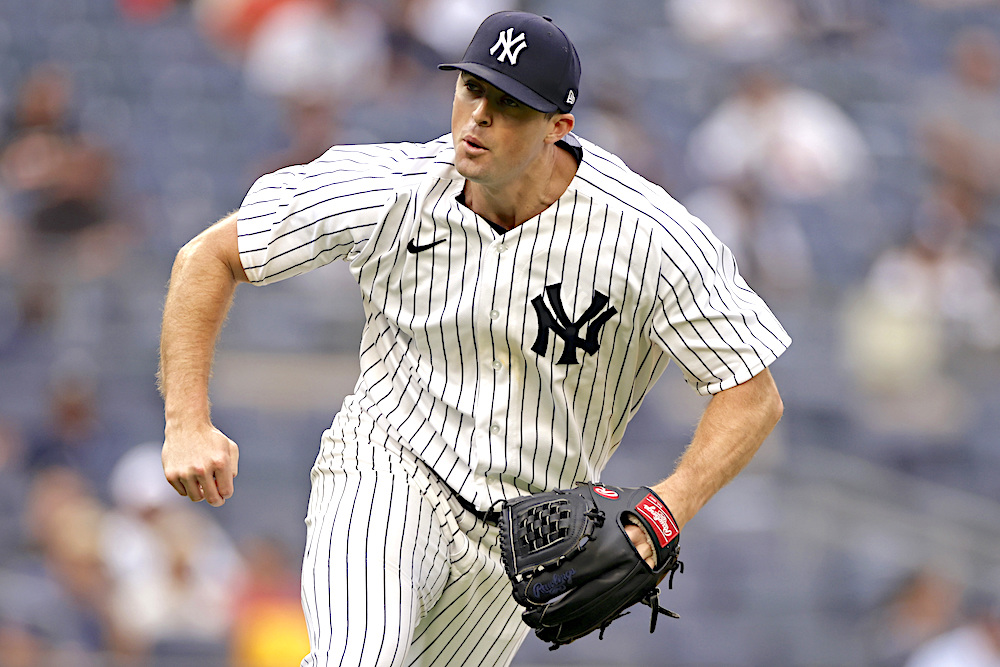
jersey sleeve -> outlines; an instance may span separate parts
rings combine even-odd
[[[736,261],[731,251],[698,220],[688,216],[664,239],[657,291],[657,303],[653,312],[651,336],[680,367],[688,384],[704,395],[714,394],[747,381],[769,366],[790,345],[791,339],[763,299],[753,291],[739,274]]]
[[[363,246],[377,222],[379,210],[392,199],[393,190],[386,177],[390,172],[385,163],[385,148],[377,146],[363,147],[335,147],[313,162],[283,169],[259,178],[250,189],[238,212],[238,239],[241,261],[251,283],[266,284],[297,275],[339,259],[349,257]]]

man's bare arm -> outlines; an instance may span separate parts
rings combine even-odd
[[[162,455],[165,475],[175,490],[195,501],[205,499],[213,506],[222,505],[233,492],[233,482],[238,466],[238,447],[212,425],[210,412],[209,385],[215,345],[229,310],[238,282],[248,282],[240,261],[237,243],[236,217],[233,213],[200,234],[182,248],[175,259],[163,314],[158,382],[165,406],[165,438]]]
[[[712,397],[700,421],[693,438],[671,475],[653,488],[666,503],[674,515],[679,527],[683,527],[717,492],[737,475],[748,463],[782,416],[783,404],[770,372],[766,369],[748,381],[721,392]]]

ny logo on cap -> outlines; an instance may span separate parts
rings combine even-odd
[[[517,64],[517,59],[520,52],[528,46],[525,40],[525,36],[523,32],[515,38],[513,37],[514,28],[509,28],[504,31],[500,31],[497,41],[490,50],[490,54],[494,55],[498,49],[502,47],[502,53],[496,58],[500,62],[504,62],[505,57],[512,66]]]

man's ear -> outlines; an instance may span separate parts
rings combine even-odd
[[[546,141],[553,144],[561,140],[572,130],[575,125],[575,117],[570,113],[562,114],[555,114],[551,120],[552,125],[549,133],[546,137]]]

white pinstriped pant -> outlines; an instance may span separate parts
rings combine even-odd
[[[302,573],[302,600],[310,637],[311,654],[302,660],[301,667],[503,666],[508,665],[530,629],[522,622],[499,558],[497,527],[486,524],[462,507],[448,488],[421,462],[408,453],[391,453],[376,444],[357,447],[333,440],[326,434],[313,473],[307,520],[307,540]]]

